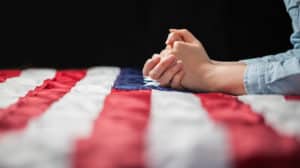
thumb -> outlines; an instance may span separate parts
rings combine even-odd
[[[195,44],[182,41],[176,41],[175,40],[174,45],[172,49],[174,51],[181,51],[190,50],[190,49],[195,47]]]
[[[173,46],[171,54],[175,55],[178,59],[184,61],[190,59],[195,57],[195,54],[197,58],[199,53],[200,52],[201,55],[201,52],[199,50],[199,46],[197,44],[191,43],[180,41],[176,41],[175,43],[174,41],[174,46]]]
[[[178,36],[181,37],[184,42],[193,43],[199,43],[199,42],[195,36],[189,31],[186,29],[170,29],[168,30],[172,33],[174,33]]]

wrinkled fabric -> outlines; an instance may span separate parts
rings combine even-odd
[[[166,87],[160,86],[158,82],[148,77],[144,77],[141,71],[137,69],[133,68],[122,68],[119,75],[114,83],[113,88],[117,90],[150,90],[152,89],[164,91],[179,91],[189,93],[196,93],[195,91],[189,90],[179,90],[168,87]],[[199,91],[197,93],[201,92],[203,91]]]
[[[0,70],[0,83],[3,82],[4,82],[9,78],[16,77],[20,75],[21,71],[19,70]]]
[[[149,90],[149,89],[166,90],[175,90],[171,88],[162,87],[160,86],[154,81],[143,77],[142,72],[139,70],[131,68],[122,68],[120,73],[117,79],[114,84],[114,88],[116,89],[125,90],[140,90],[144,89]]]
[[[300,96],[264,95],[247,95],[238,97],[219,93],[192,94],[177,91],[145,90],[123,90],[112,88],[120,69],[116,67],[95,67],[86,70],[53,70],[56,76],[44,78],[41,83],[36,83],[26,94],[22,95],[11,105],[0,109],[0,167],[13,168],[63,168],[67,167],[84,168],[103,167],[107,168],[134,167],[142,168],[147,167],[193,168],[203,167],[224,168],[248,168],[252,167],[261,168],[269,167],[276,168],[289,168],[300,167]],[[36,69],[33,73],[27,73],[26,78],[32,78],[31,74],[44,73]],[[137,79],[127,79],[131,81],[137,81],[142,78],[142,74],[138,72]],[[11,78],[0,85],[11,83]],[[18,86],[25,83],[19,82],[14,84]],[[139,70],[132,70],[133,74]],[[128,78],[132,78],[130,72]],[[125,82],[127,76],[123,76]]]
[[[292,25],[294,31],[290,38],[293,46],[293,49],[288,50],[287,52],[281,53],[274,55],[270,55],[259,58],[250,59],[241,61],[247,64],[246,71],[244,77],[244,84],[247,94],[281,94],[300,95],[300,15],[300,4],[298,0],[284,0],[285,5],[290,16],[291,17]]]
[[[0,109],[0,135],[6,132],[23,128],[26,126],[30,119],[38,116],[41,114],[55,102],[57,101],[69,91],[76,83],[78,81],[84,77],[86,72],[83,70],[64,70],[62,71],[58,71],[53,79],[45,80],[41,86],[37,86],[34,90],[29,91],[24,97],[20,97],[17,102],[11,105],[7,108]]]

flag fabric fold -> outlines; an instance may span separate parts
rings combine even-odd
[[[62,70],[48,69],[0,70],[0,167],[7,168],[94,168],[203,168],[261,168],[268,167],[277,168],[281,167],[288,168],[300,167],[300,97],[284,95],[256,95],[234,96],[218,93],[196,93],[188,91],[181,91],[159,86],[158,82],[143,77],[140,70],[130,68],[108,67],[94,67],[85,69]]]

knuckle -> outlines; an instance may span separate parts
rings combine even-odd
[[[167,72],[165,72],[159,80],[159,83],[164,86],[166,86],[170,85],[171,74],[170,74],[168,70]]]
[[[180,49],[182,47],[183,43],[182,41],[178,41],[174,42],[174,48],[176,49]]]
[[[169,82],[171,79],[172,73],[171,75],[170,71],[169,71],[165,73],[164,76],[164,80],[165,82]]]
[[[167,71],[168,75],[172,75],[178,71],[178,65],[174,65],[174,67],[172,67],[168,72]]]
[[[163,51],[165,52],[161,53],[161,57],[164,58],[166,57],[168,53],[166,52],[168,51]]]
[[[151,59],[147,59],[145,63],[145,65],[147,65],[153,60]]]
[[[173,49],[170,53],[170,55],[175,55],[175,57],[178,53],[178,50],[177,49]]]
[[[159,57],[159,54],[153,54],[152,57],[153,58]]]
[[[164,67],[168,66],[169,62],[168,63],[168,59],[164,59],[161,63],[160,67],[162,68],[166,68]]]

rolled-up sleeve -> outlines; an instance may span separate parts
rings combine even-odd
[[[285,94],[300,95],[300,57],[291,57],[291,58],[279,61],[267,62],[263,62],[251,63],[247,65],[246,71],[244,77],[244,83],[247,94]]]
[[[299,54],[299,53],[298,49],[292,49],[285,52],[274,55],[270,55],[262,57],[256,58],[254,58],[242,60],[239,62],[242,62],[246,64],[260,63],[264,62],[262,63],[267,63],[277,61],[281,61],[289,59],[295,57],[300,57]]]
[[[242,60],[243,63],[248,64],[244,76],[244,83],[247,94],[285,94],[300,95],[300,15],[300,5],[298,0],[284,0],[288,12],[292,20],[292,24],[294,32],[291,36],[291,43],[293,44],[294,48],[286,52],[254,59]]]

